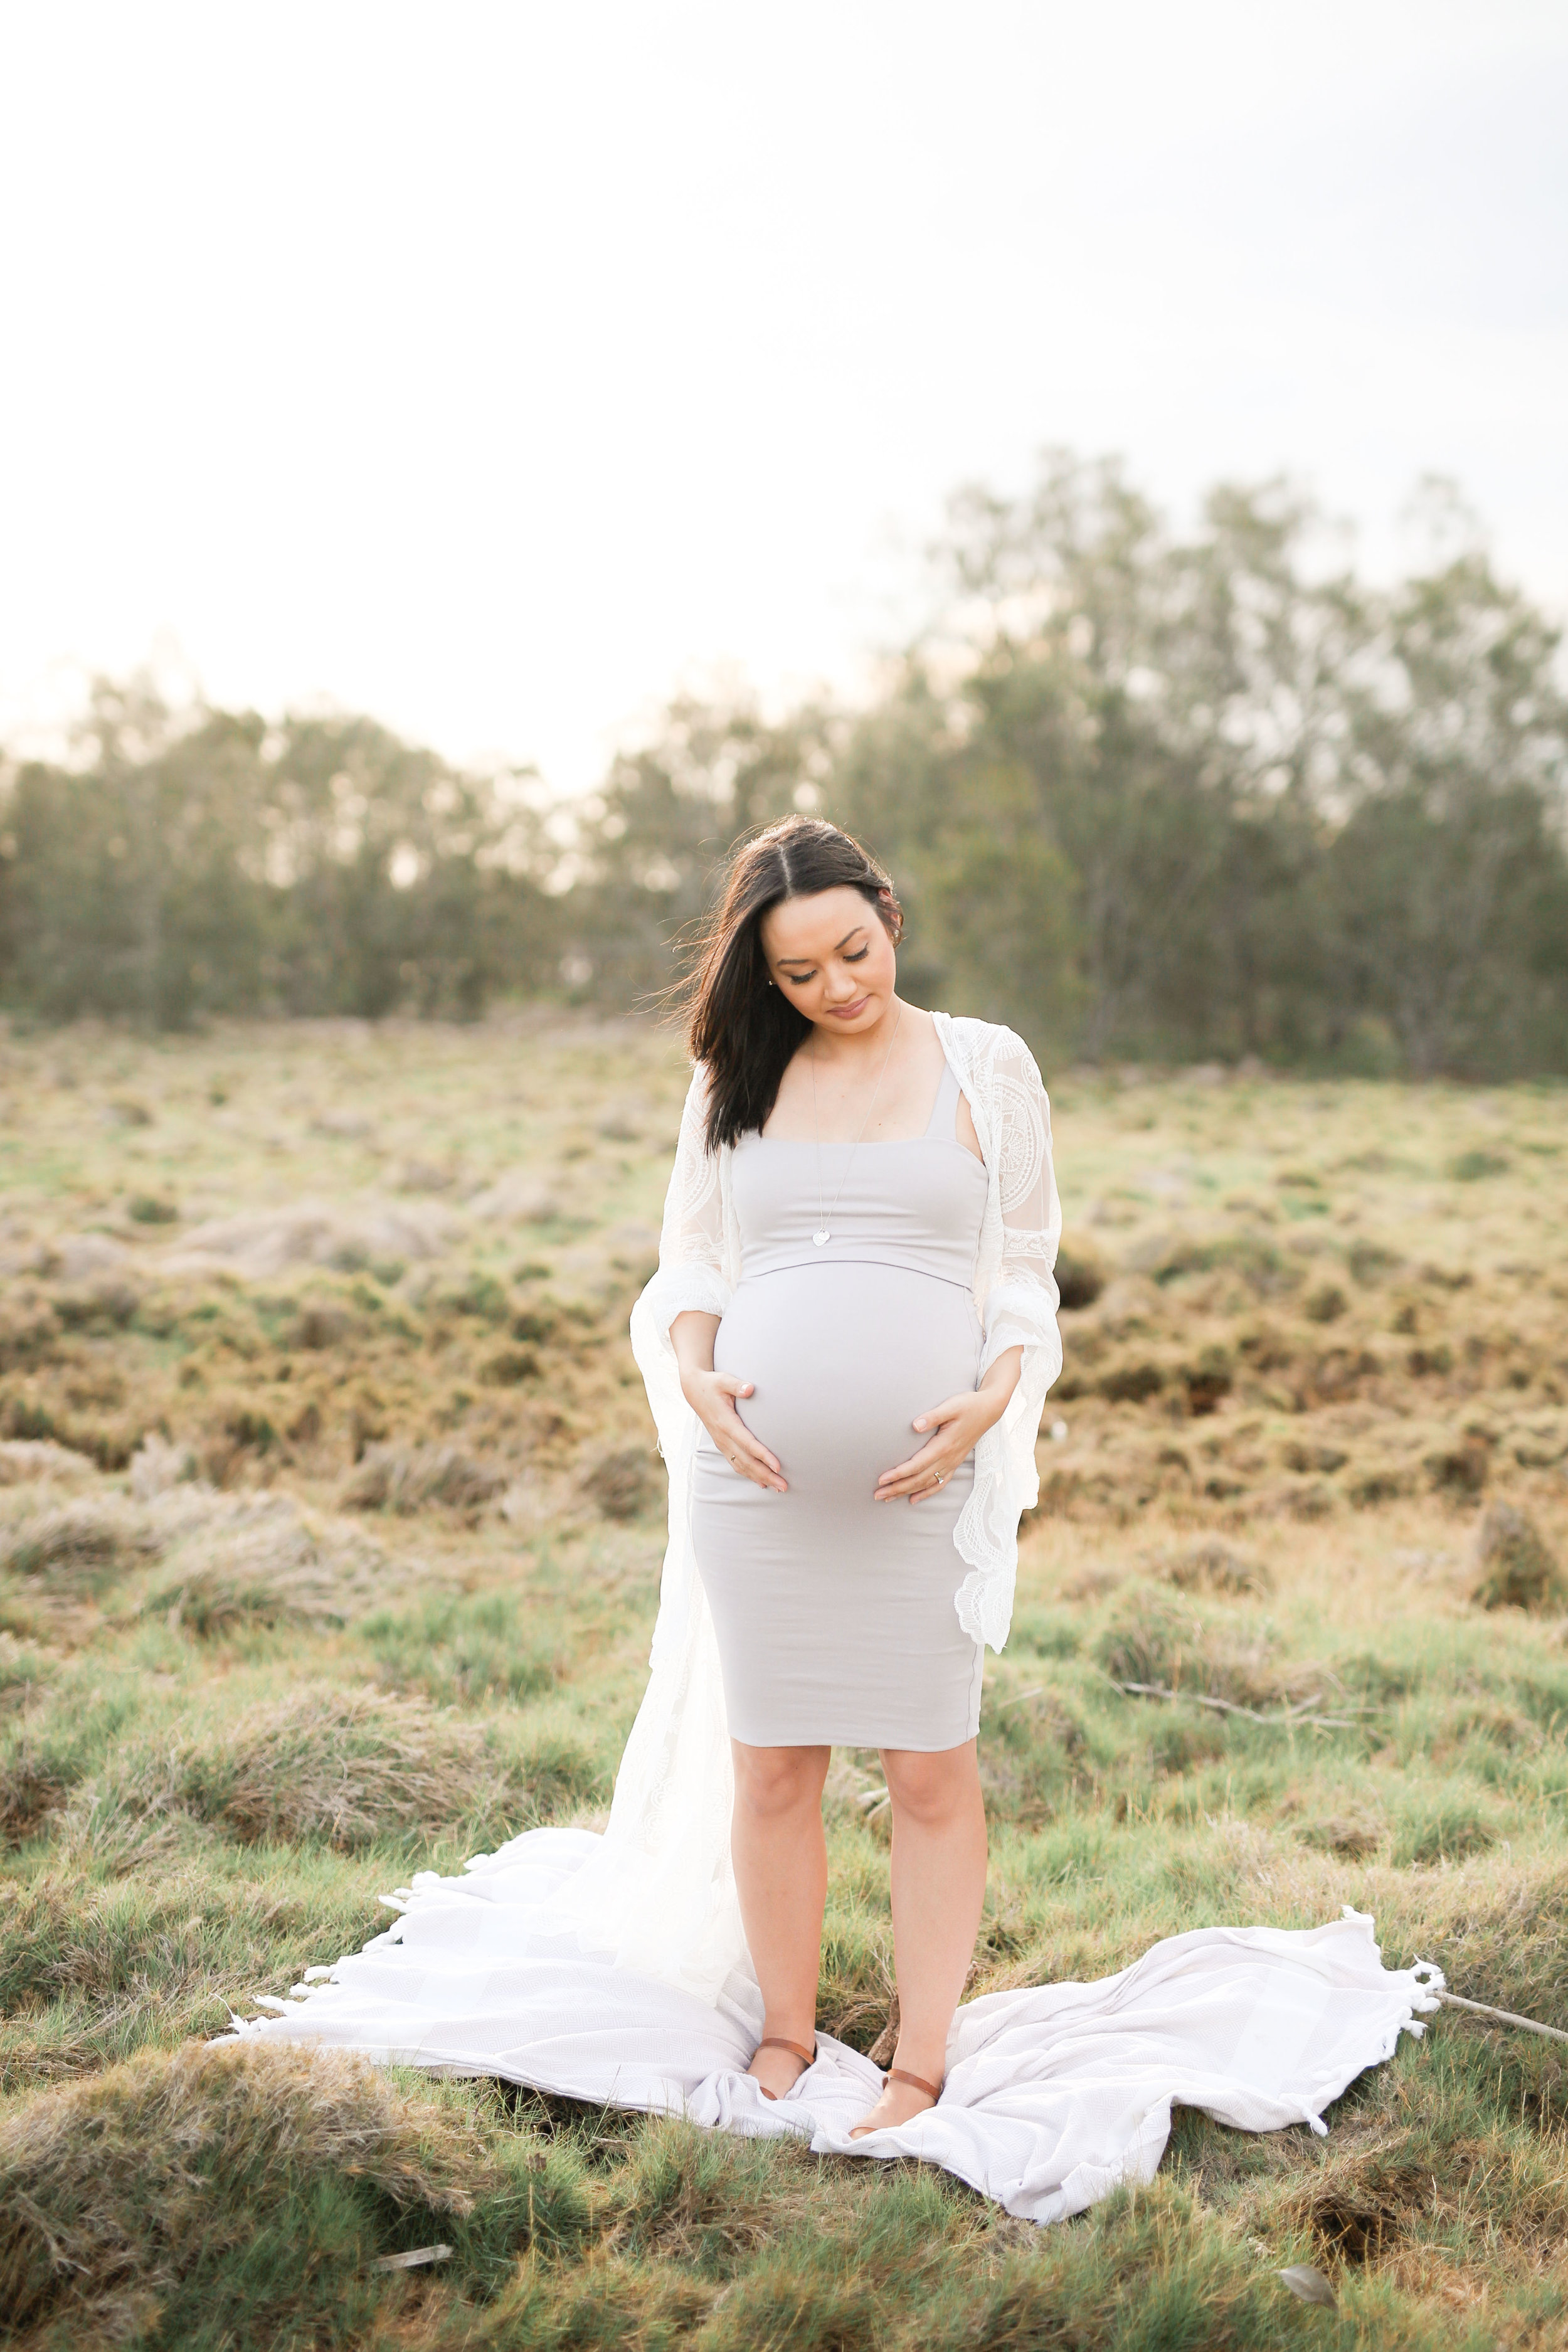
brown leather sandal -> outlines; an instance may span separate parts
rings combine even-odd
[[[940,2100],[942,2085],[931,2083],[910,2071],[894,2066],[883,2076],[883,2088],[890,2082],[902,2083],[920,2089],[926,2093],[934,2104]],[[863,2124],[851,2128],[848,2137],[870,2136],[873,2130],[884,2128],[898,2128],[901,2126],[873,2126]]]
[[[939,2102],[943,2084],[931,2083],[909,2071],[893,2066],[889,2072],[887,2080],[903,2083],[925,2091],[934,2103]]]
[[[756,2050],[770,2048],[782,2048],[799,2058],[803,2063],[803,2071],[815,2064],[817,2053],[816,2043],[810,2051],[784,2037],[766,2035],[756,2045]],[[758,2087],[763,2096],[771,2101],[776,2101],[779,2095],[759,2083]]]

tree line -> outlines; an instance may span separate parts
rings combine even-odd
[[[894,873],[910,918],[903,969],[915,998],[1013,1021],[1049,1059],[1264,1060],[1351,1072],[1501,1076],[1568,1071],[1568,716],[1558,629],[1497,571],[1452,498],[1427,492],[1432,555],[1392,585],[1359,578],[1310,506],[1282,485],[1215,489],[1194,530],[1177,533],[1115,464],[1050,455],[1025,496],[960,495],[934,555],[932,619],[866,699],[765,714],[752,701],[679,699],[584,803],[554,808],[527,775],[466,775],[363,718],[167,712],[144,688],[100,687],[70,760],[8,763],[0,801],[0,999],[14,1013],[57,1021],[89,1012],[174,1027],[217,1013],[477,1013],[496,997],[548,996],[627,1011],[657,999],[737,836],[793,807],[817,808],[861,835]]]

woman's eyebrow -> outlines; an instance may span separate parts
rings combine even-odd
[[[865,929],[864,925],[858,925],[837,944],[832,951],[837,953],[851,940],[860,935]],[[795,963],[810,965],[817,960],[813,957],[785,955],[779,958],[780,964]]]

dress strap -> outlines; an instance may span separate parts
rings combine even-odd
[[[958,1078],[951,1064],[944,1061],[943,1074],[925,1134],[925,1139],[956,1140],[957,1137],[957,1117],[960,1091]]]

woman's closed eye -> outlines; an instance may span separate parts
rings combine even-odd
[[[806,984],[818,975],[815,968],[805,972],[784,972],[783,976],[788,983],[798,986]],[[858,964],[866,960],[870,951],[868,945],[857,951],[847,955],[842,959],[846,963]]]

